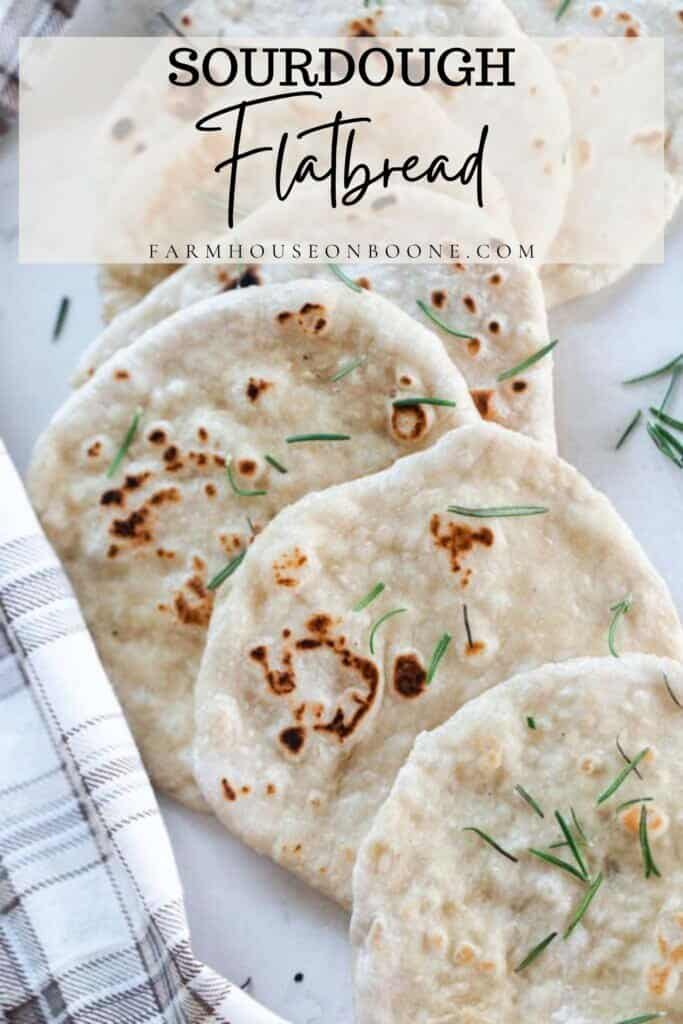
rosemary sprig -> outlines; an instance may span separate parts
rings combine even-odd
[[[330,270],[348,287],[353,291],[359,293],[363,291],[362,287],[355,282],[335,263],[328,264]]]
[[[534,947],[533,947],[516,968],[514,968],[514,973],[519,973],[526,969],[550,944],[557,937],[557,932],[552,932]]]
[[[615,446],[615,451],[620,449],[642,418],[642,410],[638,409],[621,435]]]
[[[330,378],[331,383],[336,383],[344,378],[356,369],[365,363],[367,357],[359,357],[346,364]]]
[[[495,518],[532,516],[546,513],[550,510],[546,507],[533,505],[523,506],[508,506],[473,508],[456,505],[452,505],[447,508],[449,513],[467,517],[480,518]]]
[[[579,849],[575,838],[565,820],[559,811],[555,811],[555,817],[574,858],[581,874],[584,880],[588,882],[588,870]]]
[[[536,730],[537,729],[535,718],[532,716],[527,716],[526,721],[527,727],[531,730]]]
[[[618,624],[622,616],[630,611],[633,603],[632,595],[628,594],[622,600],[611,606],[609,610],[613,613],[608,632],[608,646],[611,654],[615,657],[620,657],[615,647],[615,637]]]
[[[555,13],[555,20],[558,21],[562,18],[571,4],[572,0],[562,0]]]
[[[519,859],[506,850],[501,846],[487,834],[478,828],[474,827],[464,827],[463,831],[475,833],[489,845],[499,853],[501,854],[511,861],[517,863]]]
[[[242,497],[254,497],[266,495],[267,491],[262,489],[252,490],[242,489],[235,481],[232,472],[230,459],[228,462],[226,468],[226,472],[231,488],[236,495]]]
[[[427,303],[420,299],[416,300],[418,306],[425,316],[438,326],[442,330],[449,335],[466,340],[474,340],[472,335],[459,331],[449,326],[429,307]]]
[[[652,802],[655,798],[647,796],[649,797],[641,797],[628,800],[617,806],[615,810],[615,814],[619,814],[628,807],[647,802]]]
[[[430,405],[437,406],[456,407],[457,403],[454,401],[440,398],[418,397],[413,398],[408,397],[395,400],[392,403],[395,408],[400,408],[411,407],[417,405]]]
[[[371,628],[369,638],[369,643],[370,653],[374,656],[374,640],[377,631],[382,624],[389,619],[408,610],[405,608],[397,608],[389,611],[384,614],[378,619],[374,623]]]
[[[69,297],[63,296],[60,302],[52,334],[52,341],[54,342],[58,340],[62,332],[69,309],[70,301]]]
[[[270,454],[266,454],[264,457],[267,462],[280,473],[283,474],[289,473],[288,472],[287,468]]]
[[[142,414],[142,409],[138,408],[125,435],[120,447],[109,466],[106,474],[107,478],[111,478],[118,470],[136,435]]]
[[[526,789],[520,785],[516,785],[514,789],[526,802],[535,812],[540,818],[544,818],[544,813],[535,799],[530,795]]]
[[[360,612],[375,600],[385,589],[385,584],[382,582],[378,582],[373,586],[369,592],[352,607],[352,612]]]
[[[568,938],[584,916],[602,884],[604,879],[601,872],[592,882],[581,900],[577,909],[563,935],[564,941]]]
[[[524,371],[542,359],[553,350],[558,343],[560,339],[554,339],[527,358],[506,371],[499,374],[496,379],[500,383],[517,376]]]
[[[673,462],[679,468],[683,468],[683,459],[679,458],[666,440],[661,436],[659,426],[648,422],[647,427],[648,434],[658,449]]]
[[[672,700],[679,708],[683,709],[683,704],[675,694],[670,684],[666,673],[662,673],[665,685],[668,693]]]
[[[463,604],[463,613],[464,623],[467,639],[468,648],[473,648],[473,639],[469,619],[467,604]]]
[[[681,353],[665,365],[647,373],[622,381],[622,384],[629,385],[653,379],[665,374],[683,364],[683,353]]]
[[[661,874],[653,858],[649,841],[647,822],[647,808],[643,805],[641,809],[639,828],[639,836],[646,880],[653,875],[661,879]]]
[[[683,421],[674,418],[664,413],[661,406],[659,410],[655,407],[650,406],[649,411],[662,422],[676,430],[683,431]]]
[[[666,1011],[657,1011],[659,1012],[647,1013],[642,1015],[617,1022],[617,1024],[649,1024],[649,1022],[666,1017]]]
[[[622,758],[626,764],[631,764],[632,759],[625,751],[622,746],[620,742],[619,736],[617,736],[615,742],[617,750]],[[642,780],[643,778],[637,766],[633,769],[638,778]]]
[[[214,592],[227,579],[234,573],[241,564],[246,555],[246,549],[236,556],[221,570],[211,579],[207,585],[207,589]]]
[[[635,770],[638,765],[648,753],[650,748],[646,747],[637,754],[621,771],[613,781],[599,796],[597,800],[597,805],[600,805],[608,799],[618,790],[630,773],[631,771]]]
[[[587,878],[577,869],[572,865],[565,861],[558,858],[553,855],[541,850],[534,848],[530,848],[529,852],[538,858],[551,865],[559,868],[565,871],[583,883],[587,882]]]
[[[446,651],[452,639],[449,633],[443,633],[439,639],[436,645],[431,658],[426,677],[425,685],[429,685],[432,681],[436,673],[438,666]]]
[[[329,433],[312,433],[310,434],[305,434],[291,435],[285,439],[288,444],[319,441],[344,441],[351,440],[351,436],[346,434]]]

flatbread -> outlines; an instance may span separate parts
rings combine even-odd
[[[586,83],[575,85],[565,81],[579,110],[592,102],[596,107],[593,117],[594,130],[574,139],[575,163],[581,164],[581,151],[589,145],[595,153],[590,166],[575,169],[574,189],[566,209],[565,222],[558,238],[560,248],[571,233],[592,224],[607,236],[617,240],[624,227],[642,242],[641,257],[647,250],[657,233],[662,231],[673,214],[683,192],[683,18],[681,4],[676,0],[628,0],[624,3],[613,0],[598,0],[594,3],[570,2],[559,19],[555,16],[559,5],[553,0],[506,0],[523,29],[532,36],[547,37],[556,36],[625,37],[635,39],[639,36],[661,37],[664,41],[666,106],[664,153],[666,171],[665,196],[658,203],[656,212],[635,231],[631,216],[621,216],[615,208],[612,220],[607,220],[605,183],[602,179],[606,162],[615,160],[615,143],[628,121],[628,108],[625,103],[621,118],[608,120],[599,109],[599,98],[591,97]],[[548,264],[542,269],[542,276],[548,304],[552,306],[582,294],[595,292],[621,278],[634,265],[632,259],[619,265]],[[633,237],[623,236],[624,250],[633,245]],[[562,58],[558,55],[558,68],[561,72]]]
[[[357,295],[339,282],[309,281],[233,292],[193,307],[168,320],[113,357],[59,411],[37,445],[29,474],[30,493],[45,529],[63,561],[154,782],[159,788],[194,807],[201,804],[191,771],[192,691],[215,598],[208,581],[248,545],[251,538],[279,509],[310,491],[384,468],[408,452],[428,446],[449,429],[478,418],[464,382],[435,336],[376,295]],[[110,480],[105,474],[129,428],[137,406],[142,408],[140,426],[120,468]],[[350,434],[352,441],[286,444],[288,435],[319,433]],[[433,396],[457,402],[457,406],[392,406],[396,396]],[[225,468],[229,459],[237,488],[268,493],[248,498],[233,492]],[[357,359],[364,362],[337,382],[330,379]],[[266,453],[288,471],[283,473],[265,459]]]
[[[177,270],[176,264],[150,264],[145,265],[113,264],[102,264],[98,270],[98,283],[102,306],[102,318],[107,325],[120,314],[134,306],[145,298],[147,294],[166,278]]]
[[[469,250],[465,243],[462,259],[450,264],[409,265],[362,262],[341,267],[355,285],[382,295],[435,331],[465,379],[483,418],[526,434],[556,451],[553,393],[553,364],[550,356],[539,361],[518,378],[497,381],[498,376],[525,361],[549,341],[547,318],[539,277],[533,266],[523,261],[475,263],[463,254]],[[162,319],[201,300],[227,290],[308,277],[325,282],[335,279],[328,264],[220,264],[191,264],[164,280],[138,305],[117,317],[82,354],[73,383],[81,385],[106,361]],[[475,236],[478,243],[492,238],[488,219],[463,206],[454,226],[454,237],[463,242],[465,235]],[[455,337],[426,316],[417,306],[417,299],[425,301],[434,316],[466,337]],[[398,189],[388,194],[397,201],[414,202],[411,189]],[[269,226],[272,218],[265,213],[261,219]],[[230,239],[222,241],[227,253]]]
[[[261,854],[266,854],[339,902],[351,903],[351,872],[359,846],[419,732],[440,725],[466,702],[516,672],[579,654],[606,654],[610,607],[632,593],[634,606],[619,624],[617,639],[620,651],[641,650],[681,658],[683,635],[669,592],[610,503],[573,469],[534,442],[496,426],[483,424],[455,430],[427,452],[407,458],[377,476],[312,495],[284,511],[255,542],[232,589],[215,613],[196,689],[195,773],[205,797],[223,824]],[[542,505],[549,513],[527,517],[479,519],[447,512],[450,503],[468,507]],[[453,637],[429,686],[425,677],[435,648],[445,632]],[[295,558],[303,562],[287,587],[278,582],[278,566]],[[407,609],[384,622],[376,632],[374,656],[368,647],[371,625],[394,609]],[[351,610],[379,582],[386,589],[361,612]],[[463,620],[466,605],[471,643]]]
[[[680,1018],[683,995],[679,974],[683,951],[683,870],[680,857],[683,713],[665,686],[683,699],[683,666],[671,660],[630,654],[621,658],[581,659],[519,675],[467,705],[437,730],[420,736],[362,846],[354,874],[353,943],[357,1024],[515,1024],[519,1021],[589,1024]],[[577,867],[569,846],[548,848],[565,840],[554,814],[557,809],[571,828],[589,879],[604,878],[580,922],[565,940],[564,936],[590,886],[571,874],[528,853],[530,848],[544,850]],[[598,807],[597,800],[626,766],[616,746],[617,739],[629,758],[649,749],[639,767]],[[661,876],[646,877],[638,827],[644,808],[652,857]],[[467,828],[478,827],[519,861],[511,862]],[[522,970],[516,970],[534,948],[555,931],[558,936]],[[542,819],[519,790],[520,785],[544,815]],[[653,802],[622,804],[649,796]]]

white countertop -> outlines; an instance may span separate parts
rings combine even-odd
[[[634,388],[621,387],[620,379],[663,363],[682,350],[683,217],[669,234],[665,264],[639,268],[618,285],[596,297],[567,305],[552,316],[552,335],[562,339],[556,351],[556,396],[560,452],[611,498],[669,584],[679,610],[683,609],[682,473],[656,451],[642,426],[619,453],[613,450],[616,440],[639,404],[644,410],[663,396],[666,380]],[[252,977],[251,993],[295,1024],[348,1024],[352,1018],[345,914],[274,865],[250,852],[215,822],[163,800],[162,805],[183,880],[196,955],[239,984]],[[69,378],[81,350],[98,333],[100,321],[94,268],[79,266],[18,266],[16,255],[16,138],[11,135],[0,139],[0,434],[23,471],[34,440],[69,390]],[[71,297],[71,308],[61,337],[55,345],[50,339],[61,296]],[[683,418],[683,381],[670,406],[673,414]],[[305,975],[301,983],[293,980],[298,971]]]

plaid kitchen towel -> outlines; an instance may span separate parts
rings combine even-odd
[[[100,663],[63,570],[41,530],[5,448],[0,441],[0,1009],[7,1024],[200,1024],[280,1024],[284,1022],[193,958],[179,878],[155,798],[119,706]]]

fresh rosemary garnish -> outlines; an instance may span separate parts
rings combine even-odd
[[[552,932],[533,948],[529,952],[516,968],[514,968],[514,973],[519,973],[529,966],[549,945],[557,937],[557,932]]]
[[[264,455],[266,462],[267,462],[280,473],[283,474],[289,473],[288,472],[287,468],[270,454]]]
[[[328,265],[330,270],[348,287],[353,291],[359,293],[363,291],[362,287],[355,282],[345,273],[341,269],[337,264],[331,263]]]
[[[577,816],[573,807],[570,808],[573,825],[579,838],[579,842],[586,846],[590,845],[584,830]]]
[[[679,458],[668,442],[661,434],[661,428],[657,425],[648,422],[646,426],[650,437],[658,449],[673,462],[679,469],[683,467],[683,459]]]
[[[683,421],[674,418],[664,413],[660,407],[660,409],[650,406],[649,410],[652,414],[668,426],[680,431],[683,431]]]
[[[135,413],[121,445],[109,466],[106,474],[107,478],[111,478],[118,470],[136,435],[142,414],[142,409],[138,408]]]
[[[615,446],[615,450],[619,450],[625,442],[642,418],[642,410],[638,409],[633,417],[623,432]]]
[[[588,870],[579,849],[575,838],[565,820],[559,811],[555,811],[555,817],[574,858],[581,874],[584,880],[588,882]]]
[[[436,314],[431,309],[424,300],[416,300],[418,306],[425,316],[438,326],[442,330],[449,335],[466,340],[474,340],[473,336],[450,327]]]
[[[659,412],[663,414],[675,389],[680,375],[683,368],[681,365],[677,365],[673,370],[665,394],[659,407]]]
[[[468,609],[466,603],[463,606],[463,612],[464,622],[467,639],[467,645],[470,650],[473,646],[473,641],[471,629],[469,621]],[[527,719],[527,723],[530,721]],[[535,724],[533,727],[535,728]]]
[[[668,430],[659,424],[654,425],[654,430],[660,439],[667,443],[676,453],[679,459],[683,454],[683,444]]]
[[[351,436],[346,434],[324,433],[313,433],[307,434],[291,435],[285,439],[288,444],[317,441],[344,441],[351,440]]]
[[[499,382],[503,382],[517,376],[542,359],[553,350],[558,343],[560,339],[554,339],[527,358],[510,369],[499,374],[496,379]]]
[[[178,29],[177,27],[164,11],[158,11],[157,15],[176,36],[185,38],[185,33]]]
[[[478,828],[474,827],[464,827],[463,831],[475,833],[489,845],[498,852],[511,861],[517,863],[519,859],[510,853],[501,846],[487,834]]]
[[[628,800],[619,805],[615,810],[615,814],[619,814],[628,807],[647,802],[651,802],[655,799],[652,797],[641,797]]]
[[[597,805],[601,805],[617,791],[628,776],[630,772],[636,769],[638,765],[648,753],[650,748],[646,747],[637,754],[622,770],[613,781],[599,796],[597,800]]]
[[[672,700],[679,708],[683,709],[683,704],[675,694],[670,684],[666,673],[662,673],[665,685],[668,693]]]
[[[359,612],[365,608],[375,600],[385,589],[385,584],[382,582],[378,582],[373,586],[369,592],[352,607],[352,612]]]
[[[572,865],[565,861],[558,858],[553,855],[541,850],[534,848],[530,848],[529,852],[538,858],[551,865],[564,870],[583,883],[587,881],[586,877],[577,869]]]
[[[514,789],[526,802],[535,812],[539,817],[544,818],[544,813],[534,798],[530,795],[526,789],[520,785],[516,785]]]
[[[617,1022],[617,1024],[649,1024],[649,1022],[666,1017],[666,1011],[658,1011],[660,1012],[647,1013],[642,1015]]]
[[[626,764],[631,764],[632,759],[625,751],[622,746],[620,742],[619,736],[617,736],[615,742],[617,750],[622,758]],[[638,767],[635,767],[634,770],[638,778],[642,780],[643,777],[639,771]]]
[[[561,2],[555,13],[555,20],[559,21],[566,12],[570,5],[573,0],[561,0]]]
[[[232,575],[241,564],[246,555],[246,549],[236,556],[221,570],[211,579],[207,585],[208,590],[213,591],[220,587],[222,583]]]
[[[431,658],[425,681],[425,685],[429,685],[432,681],[436,673],[438,666],[446,651],[452,639],[449,633],[443,633],[439,639],[436,645]]]
[[[359,357],[346,364],[330,378],[331,383],[335,383],[341,380],[356,369],[365,363],[367,357]]]
[[[602,884],[604,879],[601,872],[592,882],[581,900],[577,909],[568,926],[563,934],[565,940],[569,937],[586,913],[591,903]]]
[[[681,353],[665,365],[654,370],[646,373],[623,381],[622,384],[627,385],[638,383],[644,381],[650,380],[665,374],[683,364],[683,353]]]
[[[535,718],[532,716],[526,716],[526,724],[530,730],[536,730],[537,729]]]
[[[480,518],[497,518],[523,516],[532,516],[546,513],[550,510],[546,507],[530,505],[526,506],[511,506],[491,507],[473,508],[455,505],[450,505],[447,509],[449,513],[467,517]]]
[[[456,407],[457,402],[450,400],[438,398],[420,397],[411,398],[407,397],[405,398],[397,399],[392,402],[394,407],[399,408],[411,407],[417,405],[428,405],[452,407]]]
[[[632,595],[628,594],[622,600],[611,606],[609,610],[613,613],[608,632],[608,646],[611,654],[615,657],[619,657],[619,654],[615,648],[615,638],[617,626],[621,617],[630,611],[633,603]]]
[[[389,611],[380,617],[371,627],[369,638],[369,643],[370,653],[374,656],[374,641],[377,630],[384,622],[398,614],[406,612],[407,608],[397,608]]]
[[[68,296],[63,296],[60,303],[52,334],[52,341],[55,342],[61,335],[68,312],[70,304],[70,300]]]
[[[262,489],[254,490],[249,490],[241,488],[235,481],[232,472],[230,459],[228,462],[226,468],[226,473],[233,492],[238,496],[243,497],[252,497],[263,496],[267,494],[267,491]]]
[[[653,858],[649,841],[647,822],[647,808],[643,805],[641,809],[639,828],[639,836],[646,880],[653,875],[661,878],[661,874]]]

